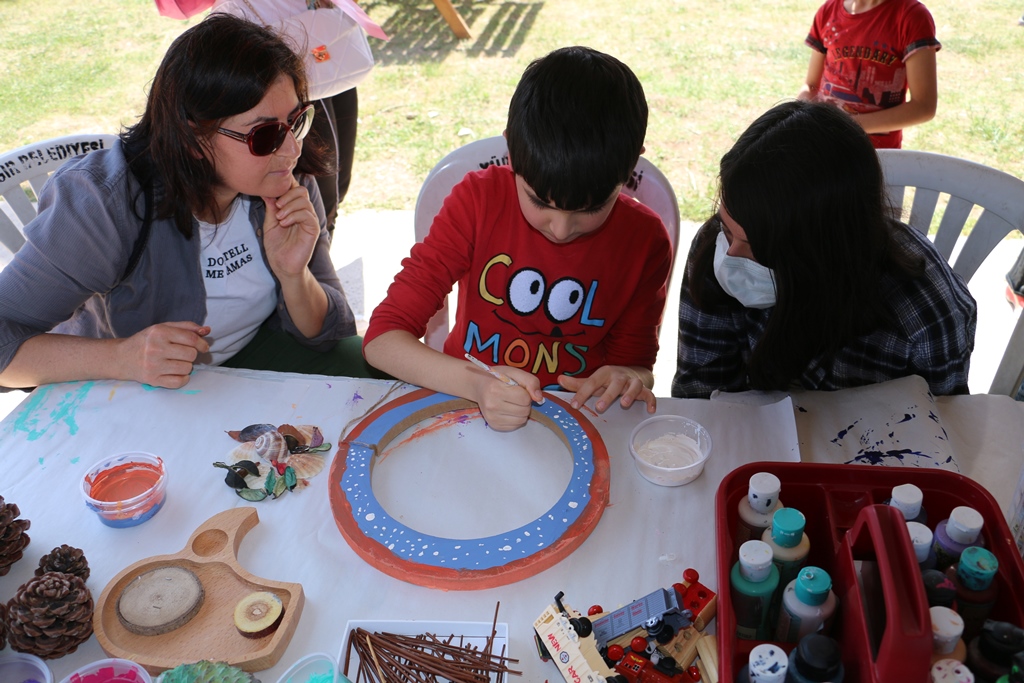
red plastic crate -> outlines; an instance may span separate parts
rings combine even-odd
[[[1024,601],[1010,597],[1024,595],[1024,566],[999,505],[983,487],[963,475],[940,470],[842,465],[763,462],[741,466],[723,479],[716,496],[718,580],[718,625],[720,681],[732,683],[758,641],[737,640],[728,577],[739,551],[734,542],[738,503],[747,493],[750,475],[762,471],[774,473],[781,481],[781,501],[805,514],[811,547],[807,563],[828,570],[840,605],[830,633],[841,644],[847,683],[884,683],[927,680],[931,650],[931,628],[923,585],[903,517],[896,509],[884,505],[894,486],[911,482],[922,489],[930,529],[947,517],[953,508],[964,504],[977,509],[984,518],[983,534],[987,548],[996,555],[1000,566],[997,578],[1001,595],[990,617],[1024,626]],[[877,570],[864,573],[868,578],[866,589],[857,562]],[[780,644],[788,653],[796,645]]]

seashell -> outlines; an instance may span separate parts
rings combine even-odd
[[[228,435],[237,441],[243,442],[251,442],[256,440],[259,435],[276,429],[274,425],[266,424],[252,424],[239,431],[227,431]]]
[[[324,469],[326,459],[322,454],[313,452],[304,452],[306,453],[289,454],[280,458],[280,461],[293,468],[300,481],[313,477]]]
[[[300,445],[306,445],[308,442],[308,437],[299,428],[290,424],[283,424],[278,427],[277,431],[287,438],[287,437],[291,437]]]
[[[319,447],[323,442],[323,437],[318,426],[312,425],[294,425],[286,424],[279,427],[278,431],[284,435],[294,437],[300,446],[308,446],[311,448]]]
[[[260,458],[274,462],[288,455],[288,447],[284,436],[275,430],[258,435],[254,445],[256,453]]]

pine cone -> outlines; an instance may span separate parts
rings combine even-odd
[[[30,520],[16,519],[20,514],[20,510],[16,504],[5,504],[2,496],[0,496],[0,576],[6,575],[9,571],[11,565],[22,557],[24,548],[29,544],[30,537],[25,533],[30,526]]]
[[[7,625],[7,614],[6,605],[0,601],[0,650],[2,650],[6,647]]]
[[[82,550],[63,543],[60,547],[55,548],[40,560],[39,566],[35,571],[35,576],[40,576],[47,572],[59,572],[79,576],[83,582],[88,580],[90,573],[88,562]]]
[[[35,655],[45,659],[56,658],[72,652],[92,634],[93,599],[81,577],[57,572],[49,572],[33,578],[23,585],[7,605],[8,638],[12,648],[17,651]]]

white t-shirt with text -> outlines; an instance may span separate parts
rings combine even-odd
[[[201,357],[199,361],[219,365],[240,351],[256,334],[260,326],[272,313],[277,305],[276,284],[262,256],[258,239],[249,220],[251,200],[239,196],[234,202],[225,221],[217,226],[199,220],[199,237],[201,241],[201,268],[207,296],[207,316],[204,324],[212,328],[206,339],[211,346],[209,357]]]

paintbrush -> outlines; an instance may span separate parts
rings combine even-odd
[[[468,353],[466,353],[465,358],[481,369],[509,386],[519,386],[518,383],[513,380],[506,375],[493,369],[475,357]]]

